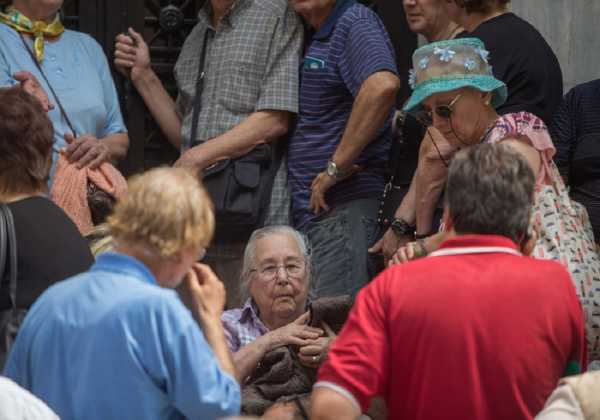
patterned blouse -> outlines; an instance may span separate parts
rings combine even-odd
[[[269,330],[260,319],[258,315],[258,310],[252,300],[248,299],[242,308],[231,309],[223,312],[221,319],[224,327],[226,340],[230,351],[234,353],[257,338],[269,332]]]
[[[560,261],[571,274],[574,287],[582,305],[586,322],[589,361],[600,360],[600,259],[596,250],[591,225],[585,208],[569,198],[568,192],[557,168],[552,159],[555,153],[555,149],[544,122],[539,118],[529,113],[523,112],[500,116],[495,126],[484,141],[488,143],[496,143],[512,137],[526,141],[540,153],[542,163],[537,177],[533,215],[539,235],[532,257]]]

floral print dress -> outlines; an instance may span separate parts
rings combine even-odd
[[[574,287],[582,305],[585,319],[589,362],[600,360],[600,259],[596,249],[591,225],[585,208],[580,204],[570,199],[567,189],[552,159],[555,149],[545,124],[541,119],[529,113],[523,112],[504,115],[498,118],[494,127],[483,142],[496,143],[508,138],[516,138],[524,141],[539,151],[542,164],[537,175],[533,216],[538,229],[539,236],[532,257],[559,261],[565,266],[571,275]]]

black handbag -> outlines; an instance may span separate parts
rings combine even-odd
[[[203,170],[199,175],[214,204],[216,227],[214,242],[218,244],[237,243],[246,241],[254,230],[263,226],[268,211],[274,179],[280,164],[282,155],[281,147],[272,147],[268,144],[262,144],[255,147],[245,155],[234,159],[224,159]],[[201,96],[203,88],[204,66],[208,39],[214,32],[210,29],[206,29],[204,36],[204,40],[199,62],[199,66],[193,110],[190,142],[195,143],[201,106]]]
[[[13,343],[15,341],[18,330],[24,319],[27,311],[23,309],[18,309],[16,300],[17,290],[17,245],[13,219],[10,209],[4,204],[0,203],[0,277],[2,288],[2,294],[7,293],[10,301],[10,308],[0,310],[0,368],[3,368]]]

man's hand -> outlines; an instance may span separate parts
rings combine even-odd
[[[134,83],[138,79],[151,69],[150,55],[148,46],[141,35],[131,28],[128,28],[129,35],[121,34],[116,37],[115,50],[115,64],[118,71],[124,75],[131,78]]]
[[[68,133],[63,136],[68,144],[65,150],[65,156],[69,162],[75,164],[78,169],[88,166],[92,169],[96,169],[104,162],[110,160],[110,152],[106,143],[89,134],[85,134],[75,139],[72,134]]]
[[[314,340],[310,340],[307,344],[301,346],[298,352],[299,360],[304,366],[316,368],[323,362],[333,341],[335,340],[336,336],[332,329],[325,323],[322,323],[327,336],[318,338]]]
[[[19,82],[20,82],[20,87],[26,92],[37,98],[46,113],[47,112],[53,109],[54,105],[50,101],[46,92],[42,87],[37,79],[34,75],[27,71],[19,71],[13,75],[13,78]]]
[[[374,254],[381,252],[383,255],[386,262],[390,260],[394,255],[399,248],[405,245],[412,240],[412,235],[405,235],[400,237],[394,233],[392,229],[388,228],[383,237],[370,248],[367,252]]]
[[[318,174],[313,181],[311,185],[311,194],[309,207],[315,214],[319,214],[321,210],[328,211],[329,207],[325,201],[325,193],[340,180],[344,180],[350,177],[363,168],[357,165],[353,165],[344,176],[340,178],[336,178],[329,175],[324,171]]]
[[[223,284],[208,265],[199,263],[195,263],[185,277],[178,289],[179,294],[186,305],[192,309],[198,314],[200,322],[210,319],[217,319],[219,320],[225,306],[226,298],[226,293]]]
[[[270,332],[271,345],[269,346],[271,350],[281,346],[292,345],[302,346],[308,344],[312,340],[318,339],[320,337],[324,334],[323,330],[305,325],[309,317],[309,312],[307,311],[291,323]]]
[[[399,248],[393,256],[391,260],[388,264],[388,266],[392,266],[398,264],[402,264],[415,259],[423,257],[427,255],[427,251],[424,244],[424,240],[419,240],[415,242],[409,242],[404,246]]]

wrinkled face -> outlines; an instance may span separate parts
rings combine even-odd
[[[255,271],[251,272],[249,282],[249,292],[259,309],[261,316],[286,320],[301,315],[305,310],[308,291],[308,271],[305,265],[304,259],[296,241],[291,235],[283,233],[269,235],[257,240],[255,246]]]
[[[413,32],[421,34],[425,36],[438,30],[440,26],[447,24],[448,19],[445,15],[444,0],[403,0],[403,5],[409,27]]]
[[[485,114],[486,104],[490,97],[490,94],[483,93],[471,88],[463,88],[447,92],[435,94],[426,99],[422,104],[423,108],[427,111],[431,111],[431,116],[433,121],[433,125],[453,146],[460,147],[477,143],[479,139],[481,124]],[[446,106],[454,102],[450,117],[444,118],[440,116],[435,112],[435,108],[441,106]],[[458,100],[455,100],[459,94]]]

